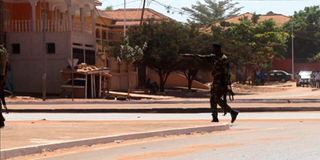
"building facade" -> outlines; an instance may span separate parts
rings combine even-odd
[[[60,93],[61,77],[60,71],[69,65],[68,60],[75,58],[79,59],[79,63],[84,62],[90,64],[96,64],[96,41],[95,36],[96,16],[96,6],[101,5],[98,1],[92,0],[4,0],[4,12],[5,16],[4,23],[4,29],[6,36],[6,46],[10,54],[11,71],[13,75],[13,83],[15,88],[15,92],[24,93],[41,93],[45,87],[47,93]]]
[[[61,71],[71,65],[71,59],[78,59],[78,64],[83,63],[100,67],[108,68],[112,76],[110,86],[110,90],[127,90],[130,84],[130,88],[138,88],[139,80],[139,74],[144,74],[154,81],[158,81],[157,75],[151,70],[147,68],[141,70],[134,66],[129,67],[125,62],[118,62],[111,54],[112,50],[115,46],[120,45],[127,29],[133,26],[139,26],[141,17],[142,9],[133,9],[106,11],[98,10],[96,7],[102,4],[98,1],[94,0],[4,0],[2,5],[4,12],[3,29],[6,36],[5,43],[10,55],[11,70],[13,77],[14,92],[19,93],[42,93],[45,88],[46,93],[59,94],[64,80],[61,75]],[[144,13],[144,21],[151,19],[158,21],[172,20],[172,19],[153,10],[147,8]],[[176,79],[184,79],[182,75],[178,74],[173,74],[167,84],[170,87],[176,85]],[[127,68],[131,68],[130,72]]]
[[[112,75],[111,82],[111,90],[127,90],[130,82],[130,88],[139,88],[139,78],[142,74],[146,75],[150,71],[146,68],[139,68],[134,65],[130,67],[124,62],[119,63],[115,58],[112,58],[110,49],[117,45],[120,45],[126,32],[130,27],[139,26],[140,24],[142,9],[132,8],[130,9],[121,9],[106,11],[99,11],[99,18],[97,22],[97,27],[96,31],[97,37],[97,42],[99,50],[98,55],[105,55],[107,58],[106,66],[110,69]],[[146,8],[144,14],[143,22],[150,19],[157,21],[173,20],[166,16],[151,9]],[[128,68],[132,69],[128,72]],[[102,46],[99,44],[103,44]]]

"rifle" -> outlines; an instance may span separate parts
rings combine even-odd
[[[234,101],[234,97],[235,93],[233,91],[231,87],[231,85],[229,85],[230,89],[228,89],[227,93],[229,97],[230,102],[231,101]]]

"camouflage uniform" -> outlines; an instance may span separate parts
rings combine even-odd
[[[184,57],[196,57],[205,60],[210,63],[211,63],[213,67],[212,70],[212,74],[213,80],[211,88],[210,106],[212,111],[212,118],[213,116],[212,122],[219,122],[218,118],[217,103],[222,108],[225,114],[230,112],[232,120],[231,118],[231,120],[232,124],[236,119],[238,114],[238,111],[232,109],[227,103],[227,97],[226,99],[227,94],[231,94],[233,97],[233,93],[231,89],[230,74],[230,69],[229,62],[226,56],[222,54],[221,50],[221,46],[218,44],[213,44],[212,47],[213,54],[205,55],[187,54],[183,54]]]
[[[236,112],[227,104],[226,97],[226,93],[230,90],[229,86],[231,85],[230,80],[230,68],[229,63],[227,57],[224,55],[218,59],[214,62],[212,74],[213,80],[211,88],[210,106],[211,106],[213,121],[218,121],[218,117],[217,104],[222,108],[225,113],[229,112],[230,113]]]
[[[3,127],[5,119],[2,114],[2,105],[6,105],[4,97],[4,82],[6,73],[6,69],[8,60],[8,54],[6,50],[3,46],[0,45],[0,96],[1,100],[0,109],[0,127]]]

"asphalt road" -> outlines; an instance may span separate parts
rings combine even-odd
[[[99,114],[85,113],[12,113],[8,114],[4,114],[5,118],[9,121],[42,120],[72,121],[81,121],[118,120],[208,120],[212,117],[209,113],[205,113],[179,114],[167,114],[133,113],[103,113]],[[315,119],[320,118],[320,112],[263,112],[261,113],[240,113],[237,119],[297,119]],[[230,114],[218,117],[222,120],[226,120],[230,119]]]
[[[187,135],[167,137],[158,137],[141,140],[129,141],[121,141],[110,144],[87,147],[82,147],[59,151],[49,152],[40,155],[25,157],[21,159],[46,160],[138,160],[224,160],[228,159],[247,160],[252,160],[256,159],[263,160],[317,160],[320,156],[320,138],[318,138],[320,134],[320,119],[319,112],[309,113],[304,112],[302,113],[291,112],[286,114],[287,118],[283,119],[284,113],[262,113],[266,116],[272,117],[269,119],[260,119],[260,113],[252,115],[252,119],[242,120],[237,121],[231,128],[231,130],[227,131],[211,133],[199,133],[192,135]]]

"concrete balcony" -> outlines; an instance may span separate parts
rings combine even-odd
[[[11,33],[16,32],[14,33],[25,32],[44,32],[42,31],[51,32],[68,32],[70,31],[70,27],[67,21],[57,20],[40,21],[40,20],[35,22],[35,28],[33,31],[33,25],[32,20],[9,20],[4,23],[5,28],[5,32]],[[83,32],[92,34],[93,29],[93,25],[91,24],[82,24],[79,22],[72,22],[72,31],[79,32]]]

